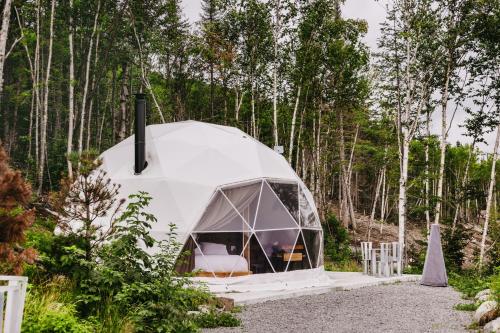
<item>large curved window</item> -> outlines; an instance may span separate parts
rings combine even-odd
[[[271,179],[264,179],[256,181],[221,187],[215,193],[192,232],[184,247],[190,253],[182,266],[182,272],[195,271],[198,276],[228,277],[264,273],[282,272],[300,269],[316,268],[322,264],[321,244],[323,235],[320,222],[309,192],[300,183]]]

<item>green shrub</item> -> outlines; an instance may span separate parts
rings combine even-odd
[[[329,257],[332,261],[337,262],[342,262],[349,261],[351,258],[350,241],[348,231],[346,228],[344,228],[334,215],[329,215],[323,227],[324,229],[324,254]]]
[[[42,283],[53,278],[55,276],[65,276],[74,281],[78,281],[86,269],[82,268],[82,262],[76,259],[74,255],[75,251],[82,249],[84,245],[81,239],[75,234],[67,234],[55,235],[54,231],[56,227],[56,223],[49,219],[37,219],[34,225],[27,233],[27,244],[37,250],[38,256],[36,263],[26,268],[26,274],[33,283]]]
[[[198,314],[199,315],[194,316],[194,320],[197,326],[203,328],[229,327],[236,327],[241,325],[240,320],[230,313],[226,312],[222,312],[210,311],[210,312]]]
[[[453,271],[457,272],[461,271],[463,262],[465,258],[464,249],[468,242],[470,238],[469,234],[460,223],[458,223],[454,232],[453,231],[450,225],[452,223],[448,223],[448,228],[443,228],[443,251],[446,267],[448,271]]]
[[[55,223],[48,220],[39,220],[28,236],[28,242],[40,252],[39,262],[29,268],[30,280],[38,284],[38,288],[31,288],[28,299],[23,329],[27,332],[110,332],[114,333],[135,332],[197,332],[202,325],[233,326],[240,324],[232,313],[219,313],[215,308],[217,303],[211,294],[201,288],[195,287],[187,277],[178,275],[174,269],[181,246],[176,239],[175,229],[172,224],[166,240],[157,241],[150,236],[150,229],[157,219],[144,211],[152,198],[145,193],[129,196],[130,202],[121,216],[112,222],[112,232],[106,233],[106,238],[97,242],[90,252],[86,250],[86,241],[76,233],[65,235],[54,235]],[[198,319],[188,315],[188,311],[197,311],[201,304],[207,307],[212,315]],[[154,255],[150,251],[153,247],[157,250]],[[43,281],[56,281],[47,283]]]
[[[162,241],[157,241],[150,236],[150,229],[156,218],[144,211],[152,198],[143,192],[136,195],[131,195],[129,204],[124,212],[114,223],[114,231],[107,242],[103,242],[102,247],[97,250],[97,260],[88,262],[82,252],[74,251],[75,262],[82,261],[86,263],[82,266],[88,270],[87,276],[79,281],[77,298],[80,312],[91,316],[100,316],[110,313],[125,319],[133,325],[135,332],[194,332],[198,330],[197,322],[187,315],[188,311],[195,310],[202,304],[215,304],[210,294],[201,289],[194,288],[190,279],[176,274],[175,267],[177,256],[183,245],[176,241],[175,227],[171,224],[167,239]],[[147,251],[155,246],[158,250],[154,255]],[[232,314],[226,314],[222,322],[228,321]],[[114,320],[108,316],[99,321]]]

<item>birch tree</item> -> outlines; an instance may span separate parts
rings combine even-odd
[[[496,164],[497,160],[498,148],[500,141],[500,121],[497,127],[497,132],[492,154],[491,170],[486,205],[486,210],[483,227],[480,248],[479,263],[480,269],[483,265],[486,249],[486,240],[487,238],[493,200],[493,196],[496,177]]]
[[[273,131],[274,145],[277,146],[279,142],[278,137],[278,111],[277,107],[278,81],[278,52],[281,28],[281,0],[274,0],[273,6],[274,8],[273,33],[273,86],[272,90],[273,106]]]
[[[68,96],[68,126],[66,158],[67,162],[68,176],[71,180],[73,177],[73,169],[71,159],[73,144],[74,120],[74,86],[75,82],[74,69],[74,56],[73,33],[74,30],[73,25],[73,0],[69,0],[69,7],[70,11],[69,16],[69,32],[68,36],[69,56],[69,73]]]
[[[47,127],[49,107],[49,84],[51,76],[54,33],[54,22],[56,1],[52,0],[51,5],[49,29],[49,43],[44,86],[43,107],[41,117],[40,149],[38,179],[38,189],[37,193],[40,195],[42,193],[43,185],[44,169],[47,158]]]
[[[98,25],[98,20],[102,1],[98,0],[97,7],[94,18],[92,32],[89,41],[89,45],[86,59],[85,70],[84,84],[82,98],[80,116],[80,124],[78,142],[78,155],[81,156],[83,149],[83,137],[85,125],[87,106],[89,88],[91,61],[93,52],[94,40],[97,31]],[[90,121],[90,119],[87,120]]]
[[[388,17],[382,28],[382,36],[378,43],[382,51],[379,55],[381,90],[382,100],[386,102],[381,107],[392,109],[397,131],[400,173],[399,177],[398,210],[398,240],[402,255],[405,253],[405,237],[407,217],[407,197],[410,144],[416,134],[421,121],[421,115],[427,101],[432,93],[432,85],[439,57],[438,47],[433,42],[437,36],[437,31],[434,19],[435,15],[431,7],[430,1],[410,0],[400,0],[394,2],[388,10]]]
[[[453,116],[449,124],[447,118],[447,114],[450,95],[450,91],[457,83],[460,79],[460,74],[456,72],[462,67],[468,50],[463,46],[467,45],[465,41],[467,32],[465,23],[467,22],[469,1],[465,0],[463,1],[437,1],[440,3],[439,12],[443,16],[442,20],[444,29],[440,34],[444,46],[442,51],[445,55],[443,61],[442,75],[440,92],[441,96],[440,106],[441,108],[441,127],[440,150],[440,164],[438,178],[438,183],[436,196],[437,202],[435,208],[434,223],[438,225],[440,221],[443,192],[443,186],[447,139],[448,133],[452,124]],[[457,100],[457,108],[459,102]]]
[[[3,89],[3,83],[4,81],[3,77],[5,60],[6,60],[6,47],[7,43],[11,12],[12,0],[4,0],[4,6],[2,16],[2,23],[0,33],[0,100],[1,100]]]

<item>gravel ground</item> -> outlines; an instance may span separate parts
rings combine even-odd
[[[435,288],[422,286],[414,283],[397,284],[363,288],[349,291],[337,291],[319,295],[306,296],[284,300],[271,301],[259,304],[245,306],[242,313],[238,314],[242,321],[242,327],[236,328],[205,329],[204,333],[255,332],[261,333],[276,332],[305,332],[309,333],[326,332],[468,332],[466,328],[471,322],[472,312],[454,311],[453,306],[459,303],[464,303],[459,293],[450,288]]]

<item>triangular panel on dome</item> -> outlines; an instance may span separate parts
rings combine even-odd
[[[205,150],[195,157],[183,163],[179,163],[177,168],[172,176],[173,178],[178,177],[181,179],[189,179],[193,182],[218,186],[219,185],[241,179],[242,175],[253,174],[250,168],[236,158],[216,149],[207,147]]]
[[[254,183],[246,184],[236,187],[226,188],[222,190],[227,197],[236,208],[240,214],[250,226],[253,226],[254,224],[256,214],[262,185],[262,180]]]
[[[251,233],[243,233],[242,238],[244,246],[242,250],[238,254],[240,258],[236,258],[233,263],[230,273],[229,277],[234,275],[236,276],[243,272],[250,272],[250,252],[249,254],[250,246]]]
[[[274,268],[275,272],[284,272],[287,268],[290,257],[288,254],[293,252],[296,244],[299,229],[286,229],[284,230],[280,230],[260,231],[255,233],[256,236],[266,255]]]
[[[281,229],[288,228],[297,228],[298,226],[291,214],[288,211],[268,184],[267,182],[263,182],[256,219],[254,226],[255,230]]]
[[[194,232],[198,232],[202,231],[207,232],[239,232],[251,229],[223,194],[223,193],[218,190],[210,202],[194,230]]]
[[[301,186],[299,190],[299,199],[300,221],[300,226],[307,228],[322,229],[320,223],[316,215],[314,210],[310,204]]]
[[[209,273],[211,273],[214,278],[216,277],[214,270],[212,269],[208,259],[207,258],[202,251],[201,246],[197,240],[196,241],[197,236],[194,234],[190,236],[195,245],[195,248],[193,252],[195,257],[194,260],[194,266],[193,270],[197,271],[201,271]]]
[[[299,269],[310,269],[312,266],[303,235],[301,230],[298,236],[297,242],[296,242],[294,251],[302,254],[302,260],[300,263],[290,262],[289,266],[287,270],[288,271]]]
[[[195,267],[195,259],[196,253],[200,252],[196,244],[191,236],[189,236],[185,243],[185,244],[176,261],[175,268],[176,272],[182,274],[189,273],[193,271]]]
[[[302,229],[303,236],[307,251],[312,267],[312,268],[316,268],[319,266],[321,259],[321,231],[317,230]]]
[[[293,216],[297,224],[299,220],[299,200],[298,202],[299,193],[298,195],[299,190],[297,182],[289,182],[273,180],[266,180],[280,200],[287,209],[289,213]]]
[[[250,269],[253,274],[266,273],[274,273],[275,271],[269,259],[265,253],[262,246],[254,233],[250,238],[250,242],[248,246]]]

